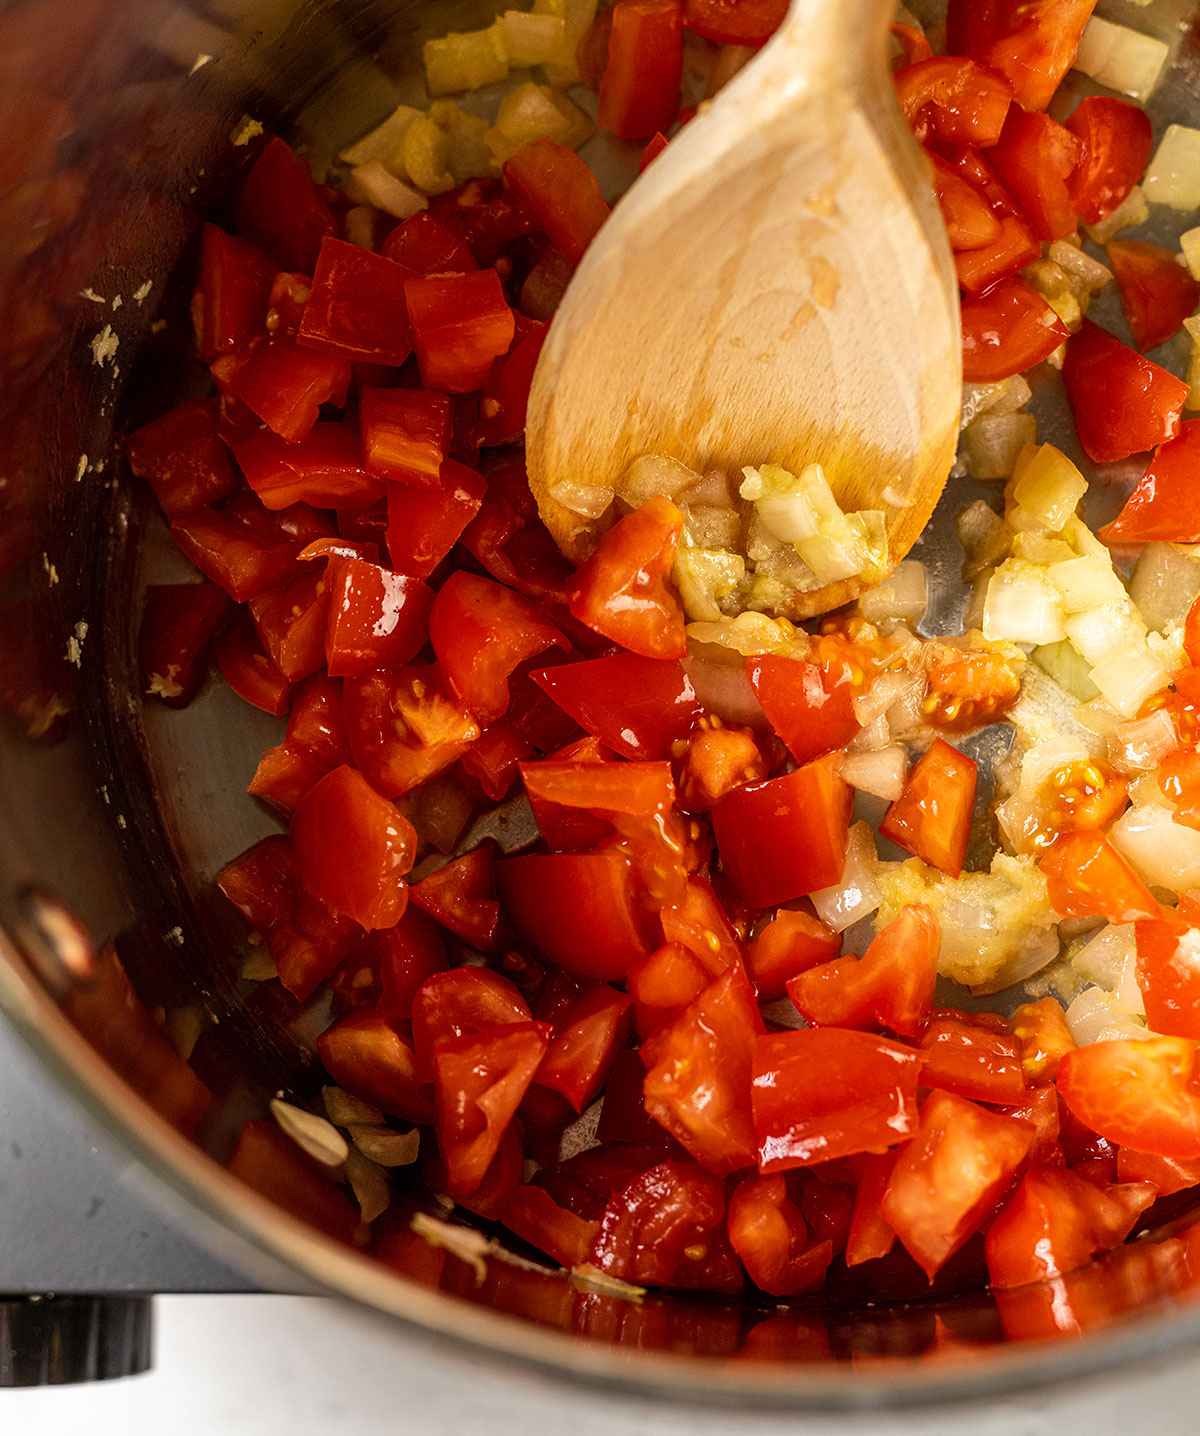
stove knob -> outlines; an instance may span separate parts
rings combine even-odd
[[[152,1364],[153,1301],[147,1296],[31,1296],[0,1299],[0,1388],[67,1384],[104,1380],[146,1372]]]

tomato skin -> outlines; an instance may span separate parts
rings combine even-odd
[[[855,689],[842,674],[824,669],[816,663],[771,655],[746,659],[746,674],[771,727],[788,748],[796,762],[802,765],[844,746],[854,737],[860,726],[854,715],[853,700]]]
[[[487,952],[495,950],[500,936],[502,921],[496,894],[494,870],[495,844],[486,840],[469,852],[451,861],[414,885],[411,890],[411,900],[442,926],[477,950]]]
[[[652,760],[669,759],[673,743],[687,735],[699,710],[694,689],[680,662],[649,659],[631,653],[556,666],[532,673],[532,678],[556,704],[613,751],[630,758]]]
[[[581,1113],[605,1085],[610,1070],[628,1040],[632,1025],[632,999],[605,984],[580,994],[554,1023],[555,1032],[545,1058],[536,1075],[536,1083],[559,1093],[569,1102],[575,1113]]]
[[[391,366],[402,365],[413,349],[405,298],[405,283],[414,273],[391,259],[330,235],[323,240],[313,275],[310,298],[305,306],[297,338],[299,345],[346,359]]]
[[[689,1161],[671,1160],[654,1165],[614,1192],[603,1211],[591,1259],[602,1270],[621,1279],[643,1285],[678,1285],[682,1268],[690,1263],[685,1253],[689,1247],[706,1247],[710,1236],[721,1224],[725,1214],[725,1200],[722,1182]]]
[[[505,163],[503,171],[505,185],[516,194],[555,248],[573,264],[578,264],[590,242],[610,213],[595,176],[587,164],[573,151],[551,140],[541,139],[524,146]]]
[[[919,1132],[897,1158],[882,1203],[882,1215],[930,1279],[985,1221],[997,1200],[1010,1185],[1033,1144],[1034,1130],[1026,1124],[988,1111],[950,1093],[936,1092],[923,1105]]]
[[[1111,1249],[1125,1239],[1137,1218],[1154,1200],[1157,1192],[1150,1182],[1138,1182],[1104,1189],[1070,1171],[1059,1168],[1036,1167],[1027,1172],[986,1235],[986,1255],[991,1287],[1003,1289],[1062,1276],[1087,1264],[1097,1252]]]
[[[270,258],[253,245],[211,224],[202,227],[200,268],[191,304],[191,313],[199,357],[207,362],[238,349],[264,333],[269,296],[276,269]]]
[[[184,707],[196,695],[207,673],[206,658],[210,642],[231,609],[227,595],[210,582],[193,583],[153,585],[146,588],[139,637],[139,662],[143,692],[156,696],[169,706]]]
[[[569,648],[567,640],[530,601],[487,579],[460,570],[448,577],[434,600],[429,623],[430,640],[442,669],[456,693],[482,722],[492,722],[506,711],[509,703],[508,679],[513,670],[528,659],[550,647]]]
[[[341,1087],[393,1116],[417,1123],[431,1123],[434,1114],[432,1094],[418,1074],[412,1049],[377,1011],[363,1011],[340,1019],[317,1038],[316,1044],[319,1057],[332,1078]]]
[[[495,864],[502,903],[519,932],[547,959],[575,976],[588,980],[619,981],[626,977],[632,964],[655,947],[654,925],[634,892],[632,866],[620,853],[538,854],[507,858]]]
[[[1138,984],[1145,1001],[1147,1023],[1152,1031],[1171,1036],[1200,1038],[1200,967],[1190,955],[1190,944],[1196,940],[1194,930],[1189,923],[1174,912],[1164,912],[1157,921],[1139,921],[1136,927]]]
[[[1068,344],[1063,375],[1080,442],[1087,456],[1096,462],[1114,462],[1167,443],[1179,433],[1181,415],[1189,387],[1169,371],[1149,361],[1086,318]]]
[[[773,1000],[784,996],[789,981],[800,974],[836,959],[841,947],[841,938],[811,913],[803,910],[780,909],[752,940],[746,954],[747,970],[761,1000]]]
[[[214,644],[214,660],[225,682],[243,700],[275,716],[281,716],[288,710],[290,685],[264,649],[248,611],[242,610]]]
[[[622,140],[644,140],[673,124],[679,105],[683,66],[683,33],[681,7],[675,0],[619,0],[612,10],[612,21],[606,63],[599,91],[598,125]]]
[[[329,532],[324,520],[305,505],[296,505],[281,513],[269,513],[252,494],[243,492],[235,495],[221,510],[206,509],[179,516],[171,523],[171,532],[177,546],[201,573],[226,591],[237,603],[247,602],[295,573],[295,558],[308,542]]]
[[[877,1036],[844,1029],[815,1028],[802,1031],[761,1035],[755,1041],[751,1098],[760,1172],[767,1173],[820,1163],[866,1151],[878,1151],[907,1140],[917,1128],[916,1090],[920,1060],[914,1051]]]
[[[358,771],[344,764],[328,773],[306,794],[296,808],[291,828],[298,877],[307,890],[335,911],[352,918],[368,931],[392,926],[402,916],[409,896],[404,877],[413,864],[417,839],[412,826],[389,801],[381,797]]]
[[[324,635],[327,621],[328,597],[323,577],[319,572],[308,571],[279,587],[271,589],[250,600],[248,607],[261,643],[275,666],[289,683],[296,683],[317,672],[324,660]]]
[[[1012,92],[1007,83],[997,75],[986,71],[969,59],[951,55],[938,55],[918,62],[895,73],[894,80],[900,107],[918,139],[924,141],[931,132],[947,143],[986,147],[997,144],[1012,101]]]
[[[217,403],[210,399],[186,401],[130,434],[126,444],[131,470],[149,483],[164,513],[171,519],[218,502],[236,489],[238,481],[228,454],[217,433]]]
[[[995,242],[1000,234],[1000,221],[983,195],[938,154],[929,151],[934,191],[939,203],[951,247],[955,252],[981,249]]]
[[[939,924],[929,909],[919,904],[906,907],[894,921],[877,933],[862,958],[841,957],[811,968],[792,978],[787,985],[788,996],[799,1012],[817,1026],[860,1028],[882,1027],[903,1036],[918,1037],[927,1025],[932,1006],[940,941]]]
[[[267,510],[282,510],[303,502],[318,507],[364,508],[384,496],[383,483],[363,468],[358,436],[351,424],[325,421],[317,422],[302,441],[293,443],[264,430],[234,444],[234,455],[250,487]]]
[[[837,772],[834,758],[824,758],[779,778],[735,789],[719,801],[712,811],[713,827],[723,865],[738,893],[753,907],[772,907],[837,883],[844,865],[852,794]]]
[[[1157,540],[1190,543],[1199,541],[1188,536],[1200,533],[1200,518],[1195,501],[1196,486],[1200,479],[1200,420],[1185,420],[1179,426],[1177,436],[1156,448],[1150,463],[1117,517],[1097,532],[1105,543],[1116,545]]]
[[[883,1216],[882,1203],[898,1153],[896,1149],[880,1153],[863,1153],[853,1159],[858,1180],[844,1256],[848,1268],[886,1256],[895,1245],[896,1235]]]
[[[962,303],[963,363],[964,379],[971,382],[995,382],[1022,372],[1045,359],[1069,336],[1069,331],[1045,299],[1022,280],[1011,276],[984,294],[965,298]]]
[[[1107,246],[1107,255],[1115,277],[1125,315],[1138,349],[1146,350],[1163,343],[1179,330],[1185,318],[1193,313],[1200,298],[1200,284],[1175,259],[1175,251],[1145,241],[1111,239]]]
[[[1010,110],[998,143],[989,153],[989,162],[1016,200],[1037,238],[1048,241],[1063,238],[1075,230],[1077,221],[1069,190],[1069,180],[1083,157],[1083,146],[1072,131],[1039,112],[1031,112],[1014,105]]]
[[[1060,1066],[1057,1082],[1062,1100],[1077,1119],[1109,1141],[1147,1154],[1190,1161],[1200,1156],[1200,1092],[1196,1084],[1196,1043],[1176,1036],[1095,1043],[1066,1054]]]
[[[627,987],[635,1003],[635,1022],[639,1036],[644,1039],[672,1023],[705,989],[712,977],[695,954],[678,944],[667,943],[631,964],[627,977]]]
[[[488,968],[461,967],[432,973],[417,989],[412,998],[411,1011],[415,1070],[425,1080],[433,1071],[433,1056],[436,1043],[443,1038],[463,1036],[509,1024],[529,1024],[533,1018],[530,1008],[520,991],[508,980]]]
[[[1041,248],[1025,221],[1015,216],[1005,216],[998,220],[998,232],[996,238],[984,247],[954,254],[956,272],[961,288],[976,296],[981,296],[1000,280],[1038,258]]]
[[[1150,891],[1126,861],[1099,832],[1081,831],[1060,837],[1038,863],[1048,880],[1050,901],[1053,908],[1064,917],[1103,917],[1114,924],[1158,917],[1160,908]]]
[[[1027,110],[1043,110],[1049,103],[1074,58],[1084,28],[1096,4],[1093,0],[1008,0],[950,0],[947,16],[947,46],[952,53],[965,54],[1007,78],[1020,104]]]
[[[649,658],[668,660],[682,658],[687,650],[684,615],[668,584],[683,523],[683,513],[665,497],[656,496],[622,519],[604,535],[595,554],[578,570],[569,608],[575,618],[633,653]],[[622,4],[639,3],[643,0],[622,0]]]
[[[360,425],[365,466],[370,472],[407,484],[431,485],[438,480],[450,444],[452,415],[450,396],[419,389],[395,389],[367,387],[360,393]]]
[[[977,782],[977,764],[938,737],[911,771],[901,795],[889,808],[879,828],[880,833],[934,867],[956,878],[962,871],[969,836]]]
[[[831,1241],[810,1242],[809,1229],[799,1208],[790,1198],[784,1176],[745,1176],[728,1198],[727,1227],[730,1241],[755,1285],[774,1296],[790,1296],[821,1287],[833,1255]]]
[[[684,0],[685,25],[688,29],[719,45],[737,45],[760,46],[778,29],[788,8],[785,0]]]
[[[1005,1033],[986,1031],[968,1022],[949,1017],[938,1017],[929,1024],[921,1044],[922,1061],[921,1086],[943,1090],[971,1100],[1007,1106],[1018,1105],[1027,1098],[1026,1085],[1018,1042]]]
[[[426,485],[396,484],[389,486],[387,498],[387,545],[390,562],[395,572],[418,578],[431,576],[478,512],[483,502],[486,486],[480,473],[448,459],[441,466],[436,484]]]
[[[267,252],[282,269],[305,274],[312,273],[323,241],[337,230],[333,213],[313,180],[308,165],[282,140],[274,136],[263,148],[242,185],[237,204],[237,229]]]
[[[360,1224],[358,1212],[332,1180],[271,1122],[261,1120],[245,1122],[226,1166],[229,1173],[295,1217],[338,1241],[351,1243]]]
[[[329,559],[324,580],[329,602],[325,639],[326,666],[331,677],[358,676],[377,668],[401,667],[413,658],[425,642],[433,594],[424,582],[396,574],[375,564],[346,556]]]
[[[415,665],[392,673],[377,672],[344,681],[343,698],[347,741],[354,762],[378,791],[391,798],[411,791],[460,758],[480,736],[479,725],[452,692],[436,665]]]
[[[1139,105],[1112,96],[1092,96],[1080,101],[1066,122],[1067,127],[1082,142],[1083,154],[1069,182],[1071,202],[1076,212],[1085,223],[1096,224],[1121,204],[1144,172],[1152,146],[1152,130],[1149,117]]]
[[[1165,1197],[1200,1184],[1200,1158],[1187,1161],[1137,1152],[1128,1148],[1121,1148],[1117,1157],[1117,1179],[1121,1184],[1149,1182],[1153,1184],[1159,1197]]]
[[[644,1107],[707,1171],[728,1174],[754,1165],[756,1148],[750,1101],[750,1080],[755,1037],[763,1030],[753,991],[739,963],[707,987],[682,1015],[643,1044],[642,1056],[646,1066]]]
[[[542,1188],[522,1184],[507,1198],[499,1217],[507,1228],[566,1268],[585,1264],[596,1237],[596,1224],[582,1219],[557,1203]]]
[[[409,320],[423,384],[428,388],[466,394],[482,387],[493,361],[509,349],[515,333],[515,321],[495,268],[468,273],[409,278],[404,287]]]
[[[346,750],[342,720],[340,686],[328,677],[319,675],[309,680],[296,693],[283,742],[265,751],[247,791],[287,812],[291,812],[310,788],[331,769],[345,762]]]
[[[380,254],[416,274],[423,275],[472,271],[478,267],[469,245],[459,229],[441,219],[429,210],[424,210],[397,224],[387,235],[380,246]]]

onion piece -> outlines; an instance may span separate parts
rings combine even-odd
[[[1145,1039],[1148,1035],[1146,1027],[1118,1006],[1112,994],[1098,987],[1084,989],[1067,1007],[1065,1015],[1068,1026],[1077,1045],[1084,1046],[1101,1041]]]
[[[1074,68],[1104,86],[1144,103],[1155,88],[1169,53],[1169,46],[1159,39],[1094,16],[1085,27],[1073,64]]]
[[[1108,654],[1091,669],[1090,676],[1105,701],[1122,717],[1128,719],[1134,717],[1151,697],[1165,688],[1171,678],[1169,672],[1153,654],[1144,640],[1137,640]]]
[[[401,104],[377,127],[340,153],[339,160],[353,167],[363,165],[371,161],[378,161],[386,168],[393,171],[401,167],[403,162],[403,140],[409,124],[422,113],[412,106]]]
[[[881,716],[913,687],[923,688],[922,679],[913,675],[898,672],[881,674],[864,692],[854,695],[852,706],[856,721],[865,728]]]
[[[1108,760],[1117,772],[1126,776],[1155,770],[1165,756],[1178,746],[1179,741],[1173,717],[1166,709],[1159,709],[1144,718],[1136,718],[1120,724],[1108,738]]]
[[[1066,240],[1056,240],[1049,246],[1048,257],[1070,276],[1084,294],[1090,296],[1100,291],[1113,281],[1114,276],[1109,268],[1085,252],[1081,247]]]
[[[1153,542],[1145,545],[1138,559],[1131,579],[1129,593],[1142,618],[1149,627],[1161,632],[1174,624],[1182,623],[1195,599],[1200,595],[1200,563],[1179,545],[1163,542]]]
[[[724,656],[715,658],[708,653],[715,645],[691,645],[684,661],[684,668],[702,707],[726,723],[737,726],[767,727],[767,720],[745,670],[745,663],[736,654],[734,663]]]
[[[406,219],[427,208],[426,196],[391,174],[379,161],[372,160],[353,169],[343,187],[344,193],[358,204],[370,205],[398,219]]]
[[[1014,413],[998,415],[986,414],[973,421],[964,431],[962,437],[962,455],[970,476],[978,480],[1008,479],[1014,471],[1018,458],[1026,446],[1035,444],[1037,439],[1037,422],[1032,414]]]
[[[874,754],[888,747],[891,742],[890,729],[884,714],[880,714],[870,723],[862,727],[847,746],[847,752],[853,754]]]
[[[1200,884],[1200,832],[1176,822],[1170,808],[1147,804],[1128,808],[1110,829],[1110,838],[1113,844],[1149,885],[1181,893]]]
[[[1200,130],[1183,125],[1173,124],[1168,126],[1143,178],[1142,187],[1146,198],[1152,203],[1160,203],[1179,210],[1190,211],[1200,207]]]
[[[639,507],[654,497],[662,496],[673,499],[683,491],[699,483],[702,476],[675,459],[657,455],[644,455],[633,462],[617,480],[616,489],[619,496],[633,508]]]
[[[553,62],[561,54],[566,38],[566,21],[561,15],[512,10],[501,13],[498,24],[510,65],[519,69]]]
[[[1110,991],[1118,986],[1127,961],[1136,955],[1136,929],[1133,923],[1116,924],[1108,923],[1071,958],[1071,967],[1084,979]]]
[[[1200,279],[1200,226],[1185,231],[1179,238],[1180,248],[1185,260],[1188,269],[1194,279]]]
[[[1054,928],[1046,928],[1029,933],[1017,953],[1000,967],[994,977],[987,983],[970,988],[973,994],[979,996],[991,995],[1028,980],[1043,970],[1059,956],[1060,942]]]
[[[1119,206],[1096,224],[1084,226],[1085,231],[1095,244],[1104,245],[1119,232],[1142,224],[1149,216],[1149,207],[1143,190],[1140,185],[1135,185]]]
[[[903,790],[907,768],[907,758],[905,750],[901,745],[893,744],[874,751],[847,753],[841,765],[841,776],[851,787],[891,802],[899,798]]]
[[[877,624],[889,619],[907,623],[919,621],[925,614],[928,605],[929,589],[928,574],[924,563],[910,559],[902,562],[876,586],[867,590],[858,601],[859,612],[867,621]]]
[[[876,873],[878,865],[873,834],[868,823],[860,822],[851,827],[843,870],[839,883],[810,895],[810,899],[819,918],[835,932],[842,932],[876,910],[882,901]]]

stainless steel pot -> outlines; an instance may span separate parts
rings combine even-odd
[[[327,1241],[239,1183],[220,1165],[239,1123],[280,1087],[303,1092],[316,1078],[309,1042],[322,1017],[238,981],[233,934],[210,886],[217,867],[272,826],[241,792],[273,725],[214,684],[183,714],[142,708],[132,645],[138,587],[173,563],[151,504],[127,478],[115,438],[191,382],[186,308],[193,237],[200,215],[218,211],[229,179],[244,161],[245,116],[300,137],[319,158],[413,92],[420,38],[485,21],[486,0],[23,0],[0,11],[0,811],[0,1003],[65,1089],[168,1190],[179,1220],[270,1279],[341,1295],[398,1321],[445,1333],[461,1343],[464,1364],[482,1355],[529,1362],[561,1377],[688,1401],[802,1409],[895,1407],[1025,1389],[1200,1346],[1200,1227],[1189,1231],[1187,1204],[1139,1242],[1067,1281],[1003,1297],[848,1288],[834,1306],[776,1311],[657,1297],[639,1305],[570,1288],[559,1278],[492,1261],[480,1285],[460,1262],[387,1266]],[[1112,17],[1171,41],[1172,69],[1151,105],[1157,127],[1200,114],[1200,62],[1190,2],[1158,0],[1145,10],[1114,4]],[[166,1035],[203,1030],[191,1058],[217,1099],[202,1125],[184,1136],[188,1076]],[[949,548],[934,567],[953,577]],[[1049,424],[1056,400],[1038,396]]]

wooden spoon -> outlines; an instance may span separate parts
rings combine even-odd
[[[632,461],[644,455],[667,455],[698,471],[774,462],[795,471],[820,462],[843,510],[884,509],[892,563],[903,558],[924,527],[940,495],[954,457],[961,392],[959,307],[953,265],[925,162],[896,104],[887,58],[887,31],[894,0],[795,0],[774,40],[670,144],[620,202],[582,261],[550,329],[532,386],[527,425],[527,470],[542,516],[564,552],[577,563],[589,554],[615,512],[611,490]],[[808,617],[852,600],[864,585],[854,577],[796,596],[787,616]]]

